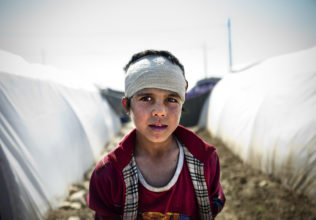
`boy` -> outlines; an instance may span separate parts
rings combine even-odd
[[[122,104],[131,117],[136,128],[125,137],[116,149],[99,161],[91,177],[88,201],[89,207],[95,211],[95,219],[213,219],[220,212],[224,205],[225,199],[219,180],[220,174],[218,157],[214,147],[210,146],[189,130],[179,125],[182,107],[185,98],[185,94],[188,84],[185,78],[183,65],[170,52],[148,50],[134,55],[125,68],[126,73],[125,84],[125,96],[122,100]]]

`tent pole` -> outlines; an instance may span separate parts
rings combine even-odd
[[[231,37],[231,21],[229,16],[228,19],[227,25],[228,31],[228,48],[229,52],[228,50],[229,54],[229,71],[232,72],[232,52]]]

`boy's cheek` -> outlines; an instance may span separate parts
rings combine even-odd
[[[169,111],[173,114],[176,115],[178,115],[176,114],[181,115],[182,110],[182,106],[178,106],[173,108]]]

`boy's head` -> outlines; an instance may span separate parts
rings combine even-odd
[[[185,92],[188,86],[187,80],[185,78],[184,68],[177,58],[168,51],[147,50],[142,52],[141,52],[134,55],[125,67],[124,69],[126,73],[125,82],[125,97],[129,99],[137,92],[143,89],[148,88],[154,88],[168,90],[177,93],[180,97],[183,103],[185,99]]]

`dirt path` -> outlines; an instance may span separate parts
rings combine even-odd
[[[254,169],[246,165],[227,148],[220,142],[211,138],[208,132],[204,130],[198,133],[205,141],[215,146],[219,155],[221,166],[221,181],[227,200],[223,212],[219,214],[216,220],[231,220],[240,219],[244,220],[265,219],[271,219],[286,220],[290,219],[301,220],[316,220],[316,213],[315,204],[305,196],[296,194],[286,189],[281,185],[279,180]]]
[[[312,201],[305,196],[296,194],[287,190],[281,185],[279,180],[255,170],[244,164],[223,145],[219,141],[212,139],[207,131],[204,130],[197,132],[206,142],[216,146],[220,158],[221,168],[221,180],[223,188],[225,192],[227,201],[223,211],[218,216],[215,220],[252,220],[257,219],[272,220],[270,219],[283,220],[291,219],[300,220],[316,220],[316,204],[313,204]],[[86,205],[83,199],[87,192],[87,185],[91,170],[85,176],[85,182],[74,184],[70,190],[70,195],[65,203],[63,207],[48,213],[47,220],[66,220],[93,219],[93,213]],[[106,146],[105,153],[115,147],[121,139],[131,128],[130,125],[123,128],[119,135],[116,137]]]

